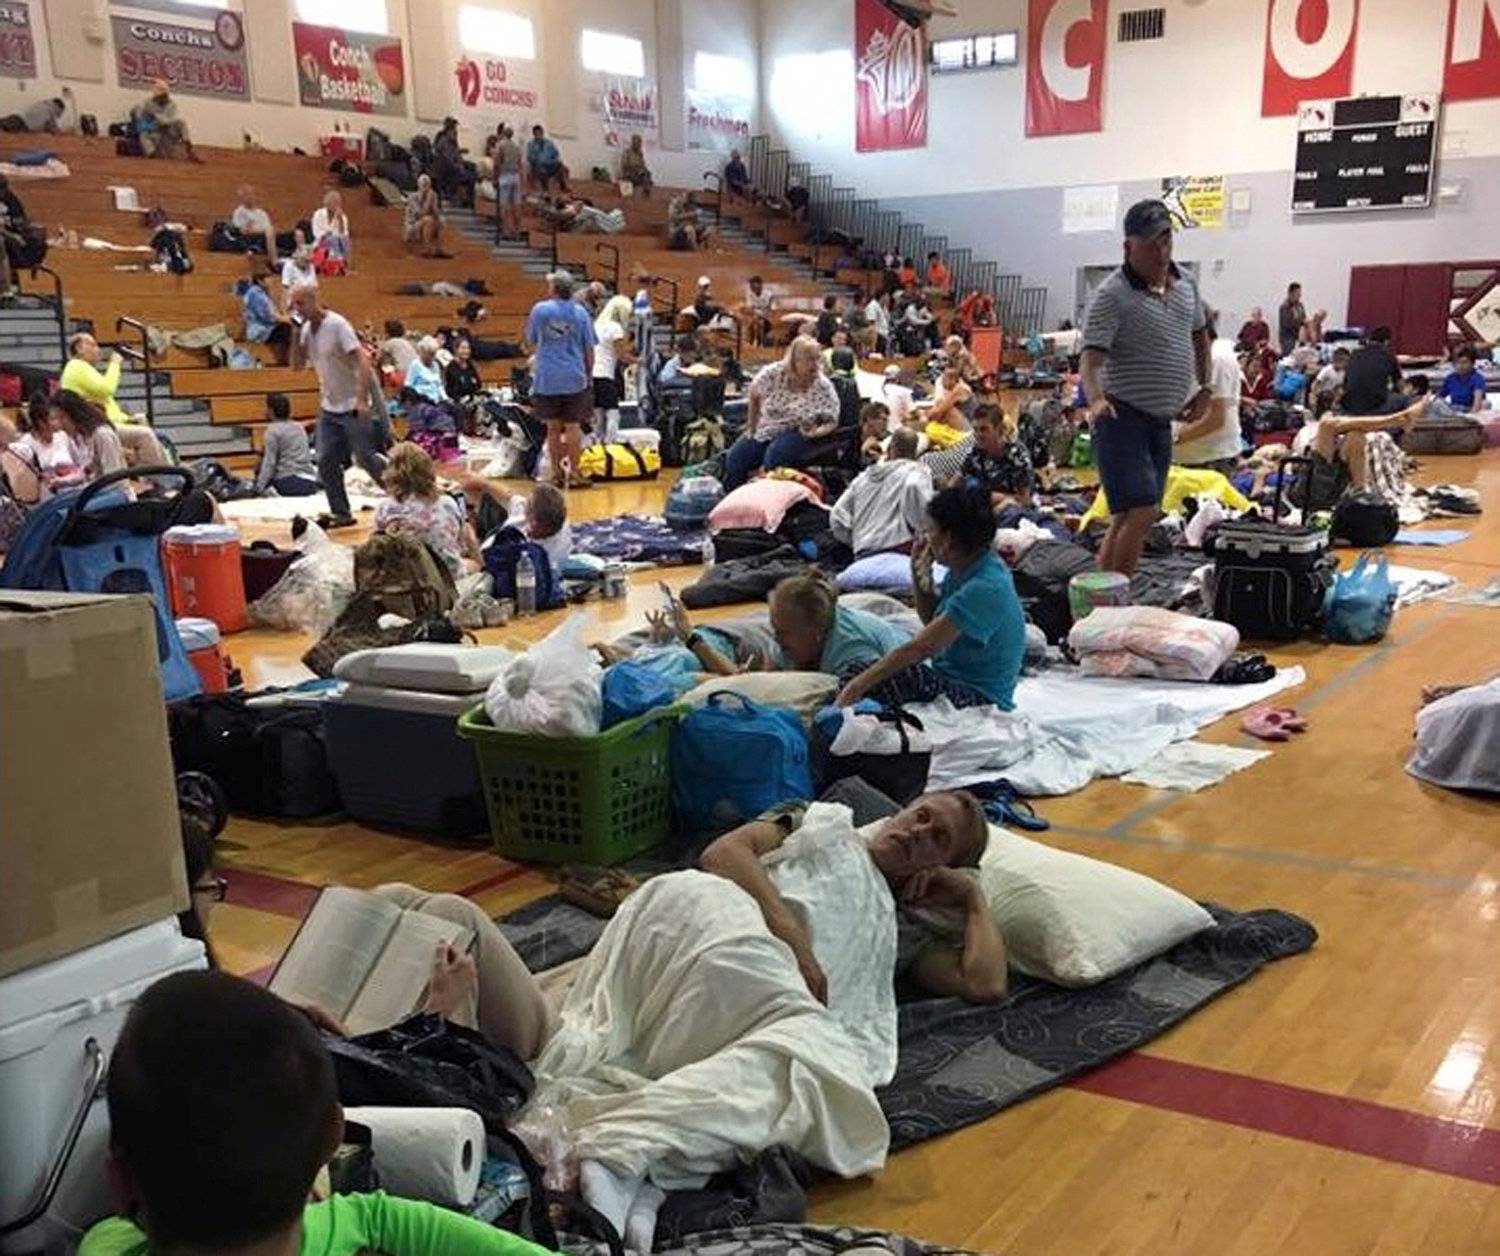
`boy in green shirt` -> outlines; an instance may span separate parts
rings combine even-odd
[[[111,1123],[110,1186],[122,1215],[96,1224],[84,1237],[79,1256],[352,1256],[362,1250],[394,1256],[545,1256],[544,1249],[514,1235],[433,1205],[375,1193],[308,1202],[314,1178],[341,1142],[343,1123],[331,1059],[310,1022],[285,1002],[249,982],[213,970],[175,974],[150,987],[130,1012],[111,1059],[106,1090]]]

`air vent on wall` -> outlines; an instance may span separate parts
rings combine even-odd
[[[1165,8],[1155,8],[1121,12],[1118,17],[1117,38],[1118,42],[1135,42],[1160,39],[1164,34]]]

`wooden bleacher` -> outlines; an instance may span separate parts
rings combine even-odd
[[[63,279],[69,317],[92,322],[102,340],[132,341],[130,332],[116,333],[116,319],[125,316],[172,332],[222,321],[237,338],[243,329],[233,286],[250,268],[243,255],[209,252],[206,235],[215,221],[229,217],[240,184],[252,185],[280,231],[313,214],[327,188],[338,186],[319,157],[205,148],[203,164],[120,158],[106,138],[59,136],[47,140],[72,170],[68,179],[15,182],[31,217],[54,231],[59,227],[121,245],[144,245],[152,235],[142,212],[115,210],[111,186],[133,186],[141,207],[160,207],[170,221],[185,224],[194,271],[184,277],[149,272],[150,254],[53,246],[46,261]],[[353,273],[322,280],[324,302],[359,326],[380,330],[386,318],[400,318],[410,334],[461,323],[456,311],[465,298],[399,295],[402,284],[482,278],[492,295],[476,297],[489,313],[473,330],[486,338],[519,340],[529,306],[543,294],[541,280],[451,227],[442,240],[451,260],[415,257],[401,239],[401,209],[376,205],[367,187],[342,190],[354,240]],[[675,281],[680,305],[691,301],[699,274],[710,275],[720,302],[737,305],[750,275],[760,274],[781,308],[815,310],[823,289],[769,255],[721,240],[698,253],[673,252],[664,247],[668,201],[680,190],[658,186],[651,198],[621,198],[615,186],[575,181],[575,192],[604,209],[623,207],[629,226],[621,235],[558,234],[556,251],[562,264],[597,277],[610,271],[608,245],[620,251],[621,288],[632,292],[639,272]],[[318,409],[314,374],[277,367],[265,346],[245,345],[264,365],[258,372],[206,369],[206,355],[173,348],[153,360],[168,375],[170,395],[203,399],[214,423],[250,429],[251,447],[226,461],[242,470],[253,462],[266,391],[287,392],[296,416],[310,419]],[[553,235],[528,208],[526,221],[532,247],[548,253]],[[510,362],[482,363],[483,377],[498,383],[509,378]],[[794,223],[776,223],[775,236],[792,241],[803,233]],[[744,349],[752,362],[777,352]],[[48,292],[46,277],[25,286]],[[658,284],[653,293],[665,304],[666,286]],[[812,247],[797,243],[792,253],[808,254]]]

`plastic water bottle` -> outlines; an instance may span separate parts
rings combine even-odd
[[[516,603],[516,612],[519,617],[534,614],[537,609],[537,579],[535,565],[529,555],[523,552],[517,563],[515,573]]]
[[[712,568],[716,561],[716,552],[712,535],[706,533],[701,548],[701,560],[704,568]]]

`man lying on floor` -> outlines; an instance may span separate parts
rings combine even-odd
[[[539,1087],[516,1129],[566,1147],[579,1163],[583,1196],[625,1232],[631,1245],[648,1251],[662,1189],[700,1185],[706,1176],[777,1144],[791,1147],[825,1169],[850,1177],[874,1171],[884,1163],[890,1132],[874,1091],[894,1076],[897,1051],[895,981],[906,978],[927,992],[992,1003],[1007,991],[1006,950],[971,878],[959,869],[977,866],[987,836],[984,814],[971,794],[927,794],[862,836],[843,805],[791,804],[722,836],[703,853],[702,868],[656,877],[626,900],[578,971],[559,1009],[559,1027],[533,1063]],[[925,928],[919,908],[962,912],[962,942],[950,944]]]

